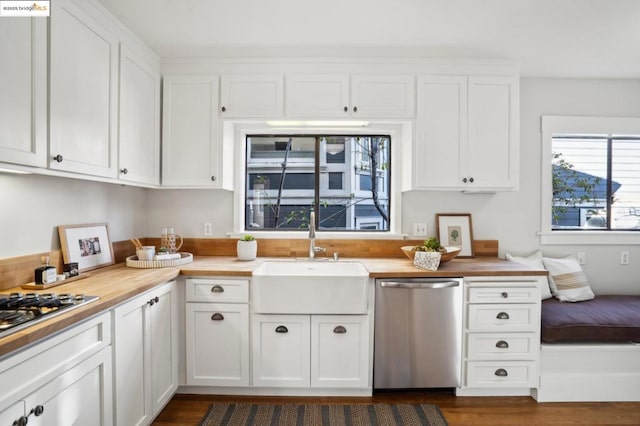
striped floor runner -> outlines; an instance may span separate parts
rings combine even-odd
[[[364,404],[342,405],[308,404],[263,404],[241,403],[218,403],[211,406],[205,418],[201,421],[200,426],[277,426],[371,426],[375,425],[384,426],[418,426],[423,425],[446,426],[447,422],[437,406],[430,404]]]

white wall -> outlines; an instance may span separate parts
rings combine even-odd
[[[60,247],[57,229],[58,225],[105,222],[109,224],[110,237],[112,241],[128,239],[134,236],[144,236],[144,229],[146,206],[146,190],[118,185],[36,175],[21,175],[0,173],[0,258],[5,258],[48,251]]]
[[[44,251],[59,245],[55,227],[60,224],[109,221],[112,240],[121,240],[136,236],[157,236],[163,226],[174,226],[178,233],[186,237],[203,237],[203,222],[212,222],[214,237],[224,237],[233,227],[233,193],[221,190],[149,190],[60,178],[0,174],[0,192],[1,196],[0,223],[4,244],[0,245],[0,258]],[[435,233],[435,213],[472,213],[474,237],[478,239],[499,239],[501,257],[506,252],[525,255],[539,249],[541,140],[540,117],[546,115],[640,116],[640,80],[535,79],[527,78],[521,80],[521,163],[520,192],[468,195],[457,192],[413,191],[402,194],[402,214],[403,232],[410,233],[414,222],[427,222],[431,236]],[[548,246],[542,248],[546,255],[559,256],[584,250],[587,260],[584,268],[596,292],[615,292],[640,293],[640,283],[636,279],[640,274],[640,246]],[[630,251],[630,266],[618,265],[621,249]]]

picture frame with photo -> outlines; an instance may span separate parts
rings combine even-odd
[[[57,227],[60,240],[64,263],[77,263],[79,272],[87,271],[114,264],[113,248],[109,236],[108,227],[108,223],[96,223],[92,224],[62,225]]]
[[[461,248],[458,258],[474,258],[473,243],[472,221],[471,214],[465,213],[443,213],[441,214],[436,214],[436,234],[442,246],[452,246]]]

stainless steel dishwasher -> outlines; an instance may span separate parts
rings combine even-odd
[[[374,389],[433,388],[459,387],[461,374],[462,304],[462,278],[405,278],[401,279],[376,279],[375,310],[374,374]]]

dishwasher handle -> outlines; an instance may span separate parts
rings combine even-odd
[[[385,288],[410,289],[440,289],[445,288],[456,287],[460,285],[458,281],[453,280],[443,281],[426,281],[422,282],[416,281],[381,281],[380,284],[381,287]]]

